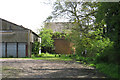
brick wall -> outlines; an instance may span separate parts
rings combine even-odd
[[[71,51],[72,47],[72,44],[68,41],[64,39],[54,39],[55,51],[57,54],[72,54],[74,52]]]

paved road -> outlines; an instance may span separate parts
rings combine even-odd
[[[2,61],[2,71],[3,69],[2,77],[5,78],[102,78],[106,77],[102,74],[98,72],[94,68],[86,66],[82,64],[77,63],[69,61],[54,61],[40,60],[24,59],[26,60],[20,59],[3,59],[5,60],[0,60],[1,63]]]

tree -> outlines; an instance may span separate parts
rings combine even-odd
[[[87,36],[89,31],[92,30],[94,30],[95,27],[93,23],[91,22],[94,22],[95,18],[94,16],[96,12],[96,9],[97,3],[93,2],[95,3],[85,2],[76,2],[68,1],[70,2],[61,1],[57,1],[57,3],[56,1],[54,5],[53,8],[54,6],[54,11],[53,11],[51,16],[48,17],[46,21],[50,21],[51,18],[51,20],[58,19],[61,17],[62,17],[69,20],[69,21],[73,22],[74,25],[71,31],[73,33],[69,34],[71,35],[70,37],[71,41],[75,44],[77,55],[78,54],[85,50],[85,49],[89,43],[88,36]]]
[[[85,2],[72,2],[72,0],[71,1],[69,0],[69,2],[63,0],[59,1],[59,0],[55,2],[53,7],[54,9],[54,11],[53,11],[51,16],[48,17],[46,21],[50,21],[52,18],[52,20],[56,19],[54,20],[61,18],[61,17],[65,19],[68,19],[69,21],[78,22],[79,23],[81,19],[87,18],[94,15],[96,12],[94,7],[98,4],[94,2],[95,3]]]
[[[106,53],[109,58],[109,60],[110,58],[112,63],[112,61],[120,63],[119,61],[120,53],[120,2],[111,2],[113,3],[109,2],[103,2],[105,3],[100,3],[98,9],[98,13],[96,15],[96,20],[98,23],[103,22],[104,22],[105,26],[106,24],[106,29],[104,29],[104,32],[107,38],[108,36],[110,40],[114,42],[114,48],[110,48],[109,51],[108,49]],[[110,54],[107,54],[108,53]]]
[[[42,52],[51,52],[52,47],[53,49],[53,44],[54,40],[52,38],[52,34],[50,33],[54,32],[50,29],[48,29],[42,28],[40,31],[39,35],[41,38],[41,44]]]
[[[100,3],[99,7],[98,8],[98,12],[96,16],[97,20],[97,22],[101,22],[104,21],[106,25],[106,29],[105,33],[106,31],[106,36],[110,38],[112,42],[113,40],[115,43],[115,47],[120,49],[120,45],[119,47],[120,43],[120,18],[119,20],[120,16],[120,3],[118,2],[103,2],[105,3]]]

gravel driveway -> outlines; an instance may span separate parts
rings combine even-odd
[[[4,60],[0,60],[1,63],[2,61],[2,77],[5,78],[102,78],[106,77],[102,74],[98,72],[92,67],[85,66],[85,65],[70,61],[54,61],[40,60],[24,59],[2,59]]]

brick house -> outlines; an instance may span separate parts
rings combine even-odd
[[[72,44],[69,40],[65,40],[65,38],[64,37],[60,38],[54,38],[56,37],[53,38],[54,40],[55,53],[60,54],[73,54],[73,49],[72,51],[73,47],[73,42]],[[70,29],[72,28],[73,24],[70,22],[48,22],[50,23],[45,23],[45,24],[44,28],[48,29],[52,29],[53,31],[53,33],[58,32],[65,34],[66,33],[72,31]]]
[[[46,25],[44,27],[47,29],[52,29],[54,31],[52,32],[57,32],[66,33],[72,31],[70,30],[74,24],[71,22],[49,22],[44,24]]]
[[[0,56],[1,57],[31,57],[32,49],[32,45],[35,41],[39,41],[40,37],[35,33],[31,30],[19,25],[13,23],[6,20],[0,18],[0,40],[1,38],[0,43],[0,45],[2,45],[0,49],[1,49]]]

